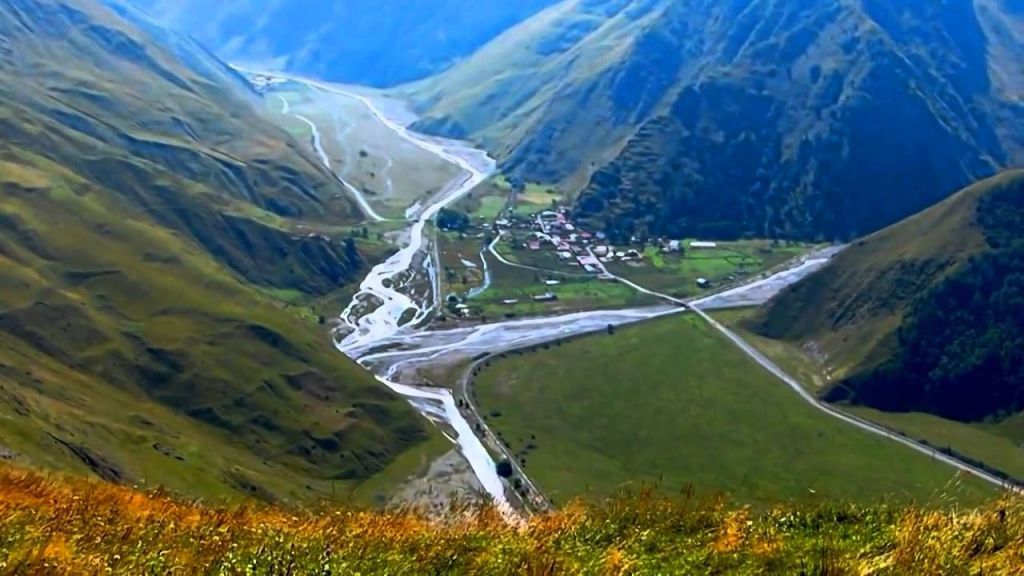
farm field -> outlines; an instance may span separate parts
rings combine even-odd
[[[508,196],[512,197],[513,210],[516,215],[525,216],[550,208],[554,204],[564,203],[568,198],[558,186],[532,182],[524,183],[520,192],[513,194],[513,186],[505,175],[499,175],[494,181],[494,185]]]
[[[814,246],[802,244],[774,244],[769,240],[747,240],[731,242],[717,242],[715,248],[689,248],[690,240],[680,242],[686,251],[682,253],[662,253],[655,247],[646,247],[643,260],[628,262],[615,262],[608,265],[609,271],[629,279],[647,288],[681,298],[697,296],[704,291],[696,282],[702,278],[708,280],[712,287],[736,282],[773,268],[810,252]]]
[[[454,204],[452,208],[470,215],[479,225],[488,226],[495,220],[499,218],[508,205],[509,201],[510,191],[501,176],[487,180],[482,183],[468,195]]]

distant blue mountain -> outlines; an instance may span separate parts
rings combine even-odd
[[[226,60],[278,68],[331,80],[380,86],[390,86],[420,79],[444,70],[474,52],[503,31],[556,2],[551,0],[240,0],[211,3],[207,0],[130,0],[157,22],[191,35]]]

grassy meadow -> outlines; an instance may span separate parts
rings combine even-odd
[[[526,463],[526,471],[544,492],[560,503],[578,497],[599,498],[626,484],[656,483],[668,493],[691,485],[702,494],[725,491],[738,501],[760,504],[789,500],[806,501],[833,499],[934,502],[947,497],[973,502],[993,494],[986,484],[957,475],[954,470],[896,444],[855,429],[819,413],[743,355],[695,316],[682,315],[629,327],[532,352],[508,355],[491,363],[475,380],[475,394],[492,427]]]

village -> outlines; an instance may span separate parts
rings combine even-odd
[[[681,297],[697,295],[721,282],[732,282],[754,265],[752,259],[735,251],[729,243],[659,238],[642,242],[634,237],[626,246],[612,242],[604,232],[589,230],[572,219],[570,210],[553,201],[549,206],[527,211],[506,207],[490,218],[473,218],[467,214],[443,213],[439,225],[447,237],[442,249],[446,282],[447,312],[457,318],[518,317],[569,311],[651,304],[649,298],[618,282],[617,276],[648,281]]]
[[[524,217],[513,215],[495,221],[495,228],[501,234],[511,236],[513,246],[532,252],[551,251],[564,264],[577,266],[585,273],[606,280],[614,279],[607,271],[606,265],[617,263],[629,263],[642,264],[646,255],[635,247],[626,248],[616,247],[610,244],[604,232],[588,232],[571,221],[569,211],[561,206],[548,210]],[[718,248],[718,242],[690,241],[685,244],[683,240],[658,239],[650,243],[662,254],[681,254],[689,250],[704,250]],[[697,286],[704,289],[712,287],[709,278],[696,278]],[[634,237],[630,243],[636,247],[640,241]]]

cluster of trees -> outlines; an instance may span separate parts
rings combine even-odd
[[[900,353],[894,360],[870,373],[856,377],[830,393],[829,400],[853,400],[891,411],[923,411],[963,421],[997,418],[1024,410],[1024,250],[1016,248],[984,254],[976,258],[933,290],[916,301],[909,316],[899,331]]]
[[[438,225],[442,230],[458,232],[464,232],[471,226],[471,218],[466,214],[459,211],[445,208],[441,210],[438,216]]]
[[[992,249],[976,257],[933,289],[916,300],[899,331],[900,352],[892,361],[870,373],[852,379],[830,393],[829,400],[851,400],[892,411],[923,411],[962,421],[998,419],[1024,410],[1024,211],[1024,186],[997,190],[979,203],[978,220]]]

